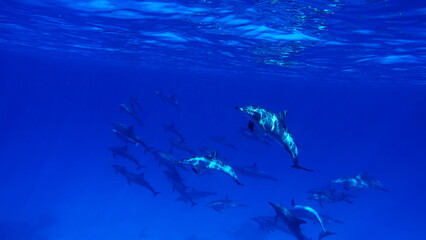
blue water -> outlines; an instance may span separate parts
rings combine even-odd
[[[421,1],[380,0],[254,1],[220,1],[40,0],[0,1],[0,240],[87,240],[144,239],[209,240],[213,239],[262,240],[297,239],[282,231],[265,231],[251,218],[276,215],[268,202],[277,203],[291,209],[291,201],[311,207],[343,222],[325,225],[336,234],[324,239],[405,239],[420,240],[425,239],[426,129],[426,33],[426,4]],[[194,156],[171,145],[168,139],[177,136],[164,130],[164,125],[173,123],[186,140],[187,147],[197,155],[203,155],[201,147],[219,151],[218,156],[231,166],[256,165],[278,181],[255,179],[237,173],[244,186],[239,186],[223,173],[203,171],[199,176],[190,169],[177,169],[188,187],[217,194],[195,200],[195,206],[176,200],[179,195],[165,175],[166,168],[140,146],[127,144],[130,152],[146,167],[138,170],[132,162],[120,157],[114,158],[108,148],[126,146],[113,132],[113,122],[134,126],[135,132],[148,146],[166,152],[170,151],[177,161]],[[259,105],[276,113],[287,110],[286,124],[299,147],[300,164],[315,171],[309,172],[292,168],[290,153],[273,141],[268,145],[241,135],[240,129],[247,126],[249,120],[235,106]],[[332,180],[354,176],[363,172],[379,180],[389,192],[372,189],[342,191],[354,196],[351,202],[325,203],[323,207],[309,198],[309,190],[328,186]],[[156,197],[147,189],[136,184],[129,185],[124,177],[116,173],[112,165],[124,166],[129,172],[140,174],[160,193]],[[226,197],[247,206],[223,210],[221,214],[208,207],[208,203]],[[136,97],[141,105],[136,111],[145,126],[141,126],[120,108],[120,104],[130,104],[130,97]],[[301,230],[308,238],[317,239],[321,229],[319,224],[307,219]],[[176,98],[179,108],[155,95],[156,91]],[[228,146],[211,140],[211,136],[225,136]]]

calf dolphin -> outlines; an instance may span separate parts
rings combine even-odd
[[[299,164],[298,153],[298,149],[296,144],[286,125],[285,121],[286,115],[286,111],[279,113],[275,113],[264,108],[257,106],[248,106],[244,107],[236,107],[236,109],[241,111],[245,113],[252,119],[249,123],[249,129],[253,131],[254,127],[253,121],[257,124],[264,132],[273,138],[281,144],[290,154],[292,158],[293,162],[292,167],[298,169],[309,171],[313,171],[313,170],[302,167]]]
[[[197,156],[177,161],[182,164],[192,165],[192,169],[195,173],[199,174],[201,173],[201,169],[210,169],[222,172],[228,175],[239,185],[243,185],[239,180],[233,168],[222,161],[218,159],[216,150],[209,155],[207,156]]]
[[[154,196],[158,195],[159,193],[160,192],[156,192],[152,186],[144,179],[144,173],[139,174],[135,174],[127,171],[124,167],[117,165],[112,165],[113,167],[116,171],[116,173],[120,174],[124,177],[125,177],[129,185],[131,185],[132,182],[136,184],[140,185],[146,188],[152,192]]]

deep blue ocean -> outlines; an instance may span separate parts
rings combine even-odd
[[[293,240],[317,239],[326,230],[335,233],[322,239],[426,240],[426,1],[394,0],[193,0],[16,0],[0,2],[0,240]],[[272,116],[259,114],[251,117],[235,107],[258,106]],[[288,142],[297,144],[297,158],[290,153]],[[205,166],[191,164],[190,159],[202,159],[209,164]],[[263,123],[274,120],[274,128],[266,129]],[[297,206],[303,206],[306,216],[298,215]],[[314,171],[306,171],[292,167],[297,161],[300,166]],[[282,212],[276,211],[270,203],[280,204]],[[317,212],[325,228],[312,215]]]

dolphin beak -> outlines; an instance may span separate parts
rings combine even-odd
[[[242,111],[242,108],[240,107],[235,107],[236,110]]]

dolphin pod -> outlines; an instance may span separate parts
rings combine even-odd
[[[165,140],[169,142],[169,151],[162,151],[150,147],[137,135],[134,127],[123,123],[113,122],[112,130],[117,138],[126,143],[125,147],[108,147],[114,158],[118,156],[128,160],[135,164],[138,171],[146,171],[152,166],[140,164],[138,153],[130,153],[128,145],[142,146],[152,159],[156,160],[164,175],[173,192],[177,196],[176,200],[194,207],[201,201],[218,194],[214,192],[194,189],[186,180],[184,173],[191,170],[197,174],[215,172],[230,176],[237,185],[243,186],[238,175],[242,175],[256,180],[261,179],[270,180],[271,184],[280,180],[258,168],[256,163],[250,165],[246,163],[239,165],[234,165],[232,161],[218,155],[216,149],[212,149],[211,146],[195,148],[188,144],[183,134],[174,123],[163,124]],[[314,170],[300,166],[299,158],[299,150],[295,140],[286,123],[287,111],[275,112],[253,105],[235,108],[245,114],[249,119],[247,126],[240,129],[240,133],[244,136],[269,146],[273,140],[278,143],[287,151],[291,158],[293,168],[311,172]],[[321,230],[318,236],[319,240],[336,234],[329,230],[329,225],[343,222],[316,210],[310,206],[292,203],[288,208],[269,200],[269,204],[275,212],[275,216],[263,216],[250,218],[259,225],[260,229],[267,232],[278,231],[288,234],[299,240],[305,240],[312,239],[307,237],[301,226],[308,223],[305,220],[319,224]],[[331,203],[342,202],[353,203],[354,194],[364,189],[372,189],[389,192],[380,181],[364,173],[361,173],[352,177],[340,178],[331,181],[326,187],[310,190],[308,200],[316,200],[323,209],[325,203]],[[160,193],[147,180],[144,173],[128,171],[125,166],[114,164],[115,172],[125,178],[129,185],[135,184],[143,187],[151,192],[155,197]],[[246,207],[246,204],[231,200],[226,193],[224,198],[211,201],[201,205],[212,209],[220,213],[226,209]],[[144,126],[139,113],[143,107],[135,97],[131,97],[130,102],[120,104],[120,111],[127,113],[133,120],[139,122],[139,127]],[[208,138],[217,144],[216,145],[234,150],[240,149],[225,136],[215,135]],[[155,95],[163,101],[180,110],[180,106],[175,95],[156,91]],[[177,149],[179,153],[193,156],[178,159],[172,149]]]

